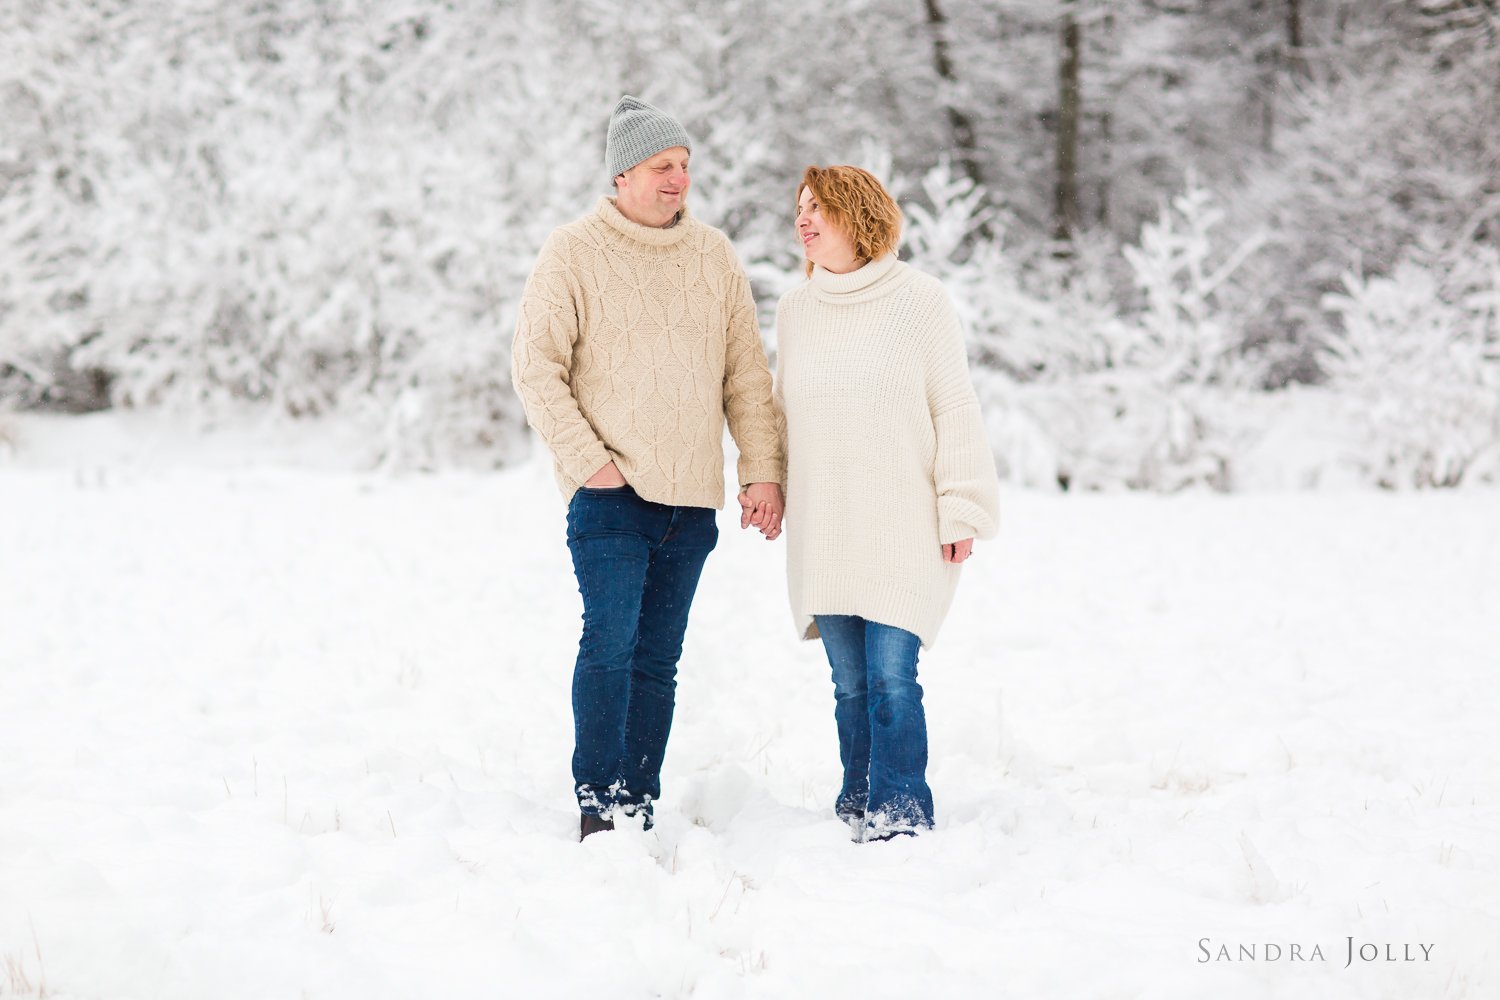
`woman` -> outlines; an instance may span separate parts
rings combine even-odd
[[[917,671],[919,649],[933,645],[975,538],[994,536],[997,519],[997,475],[968,371],[961,323],[941,283],[896,259],[901,213],[891,196],[871,174],[853,166],[808,167],[797,192],[796,230],[803,247],[809,280],[787,293],[778,304],[778,395],[786,419],[789,592],[797,629],[804,639],[821,637],[832,669],[843,784],[834,808],[862,840],[887,839],[933,826],[933,802],[926,779],[927,735]]]

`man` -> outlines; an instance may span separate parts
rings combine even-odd
[[[572,688],[575,729],[573,772],[580,813],[580,839],[612,827],[615,815],[639,816],[649,828],[674,706],[675,677],[690,606],[704,561],[718,539],[714,512],[724,504],[722,436],[725,420],[740,450],[737,478],[755,512],[741,517],[772,539],[780,532],[784,459],[771,382],[747,279],[727,236],[688,214],[690,138],[677,120],[643,101],[625,95],[610,116],[605,157],[616,194],[601,198],[593,212],[549,235],[523,294],[513,348],[513,378],[529,420],[551,451],[558,483],[568,504],[568,542],[585,610]]]

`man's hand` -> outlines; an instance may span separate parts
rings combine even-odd
[[[752,526],[760,530],[768,541],[776,539],[781,533],[782,520],[784,513],[784,503],[780,487],[775,483],[757,483],[749,485],[738,497],[742,510],[741,529]]]
[[[610,461],[591,476],[583,485],[588,488],[604,488],[621,487],[627,485],[626,481],[614,462]]]
[[[954,543],[942,545],[943,561],[951,563],[961,563],[971,556],[974,539],[970,538],[958,541]]]

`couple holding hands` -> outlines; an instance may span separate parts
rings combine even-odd
[[[583,627],[571,686],[576,735],[572,764],[582,837],[612,828],[615,816],[636,816],[649,829],[674,707],[675,678],[689,611],[704,562],[718,540],[715,516],[724,501],[722,436],[726,421],[738,447],[741,521],[775,540],[786,516],[789,601],[800,637],[822,640],[832,671],[838,744],[845,777],[833,808],[863,842],[930,829],[935,811],[926,778],[927,732],[916,668],[920,648],[933,644],[975,537],[992,537],[997,525],[997,475],[969,375],[960,320],[941,283],[896,259],[901,212],[878,179],[853,166],[809,167],[796,189],[794,231],[804,250],[807,278],[777,304],[777,378],[769,372],[748,279],[727,236],[687,212],[691,140],[676,118],[626,95],[610,117],[604,158],[615,190],[586,215],[549,235],[523,293],[513,347],[512,377],[530,422],[549,448],[567,507],[567,538],[583,603]]]

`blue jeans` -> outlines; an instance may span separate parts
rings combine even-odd
[[[626,813],[651,815],[651,803],[660,796],[660,773],[673,714],[677,668],[690,607],[704,562],[718,540],[715,511],[705,508],[667,506],[644,500],[628,487],[578,490],[568,509],[568,542],[583,603],[583,625],[572,685],[575,737],[572,771],[581,812],[608,816],[618,806]]]
[[[855,616],[821,615],[814,616],[832,669],[836,703],[835,712],[844,781],[834,808],[843,819],[864,819],[867,829],[879,833],[913,831],[933,825],[933,800],[925,775],[928,747],[922,690],[916,679],[920,639],[910,632]]]

